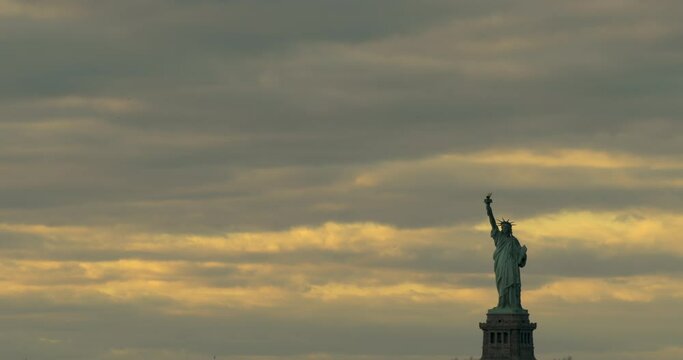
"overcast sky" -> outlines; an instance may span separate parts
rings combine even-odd
[[[683,356],[680,325],[683,309],[683,5],[681,1],[605,1],[269,0],[116,0],[0,0],[0,359],[93,360],[281,360],[446,360],[481,355],[482,334],[478,326],[497,299],[483,197],[493,190],[495,216],[514,219],[516,236],[529,248],[528,264],[522,271],[522,302],[538,325],[535,335],[537,359],[546,360],[572,355],[575,360],[680,360]]]

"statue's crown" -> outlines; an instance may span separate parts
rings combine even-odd
[[[501,226],[505,224],[508,224],[509,226],[513,226],[515,223],[509,219],[500,218],[502,219],[498,221],[499,225]]]

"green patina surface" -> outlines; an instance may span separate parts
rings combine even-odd
[[[499,297],[497,306],[489,310],[489,313],[526,313],[521,304],[521,285],[520,268],[525,266],[527,259],[527,250],[526,246],[522,246],[518,240],[512,233],[512,223],[508,220],[504,220],[497,224],[491,206],[492,201],[490,193],[484,201],[491,226],[491,236],[494,242],[496,248],[493,254],[495,277]]]

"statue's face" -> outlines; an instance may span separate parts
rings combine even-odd
[[[512,228],[510,224],[505,223],[501,225],[501,229],[504,234],[509,235],[511,234],[512,230]]]

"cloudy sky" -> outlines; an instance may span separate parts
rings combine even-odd
[[[497,300],[483,196],[493,190],[495,215],[515,219],[517,237],[530,248],[528,266],[522,270],[523,303],[539,326],[535,334],[537,359],[546,360],[572,355],[576,360],[683,359],[679,319],[683,318],[683,204],[683,3],[677,0],[651,2],[624,0],[585,1],[293,0],[117,0],[0,0],[0,358],[7,359],[100,360],[291,360],[444,360],[481,355],[479,323]]]

